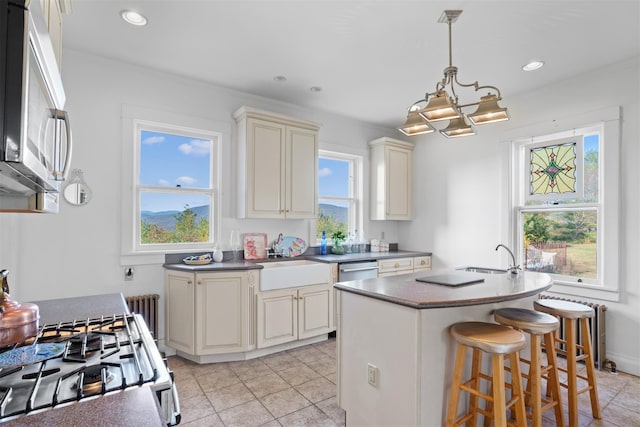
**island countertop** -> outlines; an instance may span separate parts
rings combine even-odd
[[[552,284],[550,276],[544,273],[529,272],[523,271],[516,275],[508,273],[502,274],[485,274],[443,269],[403,275],[335,283],[335,288],[341,291],[349,292],[417,309],[425,309],[449,307],[457,307],[482,304],[487,304],[514,300],[538,294],[550,288]],[[415,279],[433,276],[441,277],[453,273],[458,277],[466,273],[470,278],[477,278],[481,277],[484,281],[460,286],[448,286],[418,281]]]

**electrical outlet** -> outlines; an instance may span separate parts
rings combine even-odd
[[[377,367],[369,363],[367,366],[368,379],[368,383],[374,387],[378,387],[379,374],[378,369]]]
[[[133,280],[134,274],[134,268],[130,266],[128,266],[124,268],[124,280],[129,281]]]

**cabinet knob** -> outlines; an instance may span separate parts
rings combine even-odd
[[[188,279],[187,284],[189,284],[189,285],[193,283],[190,279],[189,281]]]
[[[196,285],[201,285],[202,283],[201,279],[200,281],[199,279],[196,283],[198,284]]]
[[[423,265],[427,264],[426,263],[426,261],[425,260],[421,260],[420,264]]]
[[[399,263],[395,263],[394,266],[394,268],[399,268]]]

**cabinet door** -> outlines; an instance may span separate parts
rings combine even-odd
[[[302,339],[328,333],[335,330],[334,324],[333,299],[332,286],[323,285],[321,286],[310,286],[298,289],[298,321],[299,339]]]
[[[247,181],[246,194],[238,197],[246,197],[246,216],[252,218],[285,218],[285,204],[284,195],[286,172],[285,150],[286,138],[285,132],[286,126],[259,119],[247,118],[246,176]]]
[[[286,177],[286,190],[285,197],[287,218],[315,218],[317,213],[317,155],[318,149],[317,132],[310,130],[288,126],[287,130]]]
[[[249,310],[253,295],[249,295],[248,286],[247,272],[233,273],[219,272],[215,273],[196,273],[195,308],[196,329],[195,338],[196,355],[200,355],[246,351],[248,346],[249,324]]]
[[[166,341],[169,346],[177,350],[183,351],[190,354],[194,354],[195,347],[194,334],[194,274],[175,271],[170,270],[166,270],[165,276],[166,290],[165,306],[166,316]]]
[[[279,344],[291,341],[298,339],[298,302],[296,289],[286,289],[259,293],[257,300],[257,347],[261,348]]]
[[[412,211],[411,213],[412,161],[412,152],[407,150],[394,147],[385,147],[385,159],[387,175],[386,176],[387,181],[386,186],[387,193],[385,211],[386,209],[386,219],[397,220],[402,220],[411,219]]]

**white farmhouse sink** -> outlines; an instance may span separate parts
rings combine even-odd
[[[330,264],[304,260],[297,260],[293,261],[258,263],[264,267],[260,271],[260,290],[265,291],[328,283],[330,280]]]

